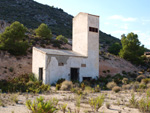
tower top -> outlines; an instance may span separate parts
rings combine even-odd
[[[77,14],[74,18],[75,18],[79,15],[84,15],[82,14],[86,15],[89,15],[97,17],[100,17],[97,15],[95,15],[83,12],[81,12]]]

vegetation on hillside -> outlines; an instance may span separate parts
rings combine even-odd
[[[0,0],[0,20],[5,20],[10,23],[13,23],[14,21],[18,21],[23,24],[28,28],[30,28],[34,29],[38,27],[41,23],[44,23],[48,25],[49,27],[53,32],[53,34],[58,35],[62,34],[63,35],[67,37],[67,38],[71,38],[72,28],[72,19],[73,17],[65,12],[61,9],[55,8],[52,6],[44,5],[36,2],[32,0]]]
[[[110,53],[115,55],[119,55],[120,50],[122,49],[122,45],[119,43],[117,42],[113,44],[108,48],[108,52],[110,52]]]
[[[52,32],[51,31],[46,24],[43,23],[35,30],[36,36],[47,39],[51,39],[52,37]]]
[[[143,61],[142,56],[142,54],[143,56],[146,49],[145,49],[143,44],[142,46],[138,38],[138,35],[131,32],[131,34],[130,32],[127,36],[123,35],[121,40],[122,46],[122,48],[119,53],[119,56],[135,64],[142,64]]]
[[[26,41],[24,41],[26,30],[27,32],[27,28],[25,27],[24,26],[24,25],[18,22],[15,22],[13,23],[8,27],[4,30],[6,31],[1,34],[0,35],[0,49],[5,50],[6,50],[12,54],[15,55],[21,55],[25,54],[29,46],[28,42]]]

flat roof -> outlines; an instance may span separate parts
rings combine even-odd
[[[79,57],[87,57],[85,56],[84,56],[76,52],[69,50],[60,50],[52,49],[40,48],[34,47],[34,49],[39,50],[39,51],[49,55],[54,55],[58,56],[56,55],[61,56],[66,56]]]

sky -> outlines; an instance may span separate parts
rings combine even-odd
[[[100,30],[106,33],[121,39],[121,35],[123,34],[127,35],[128,33],[132,32],[138,35],[138,37],[141,43],[142,44],[146,47],[150,49],[150,0],[33,0],[43,4],[53,6],[56,8],[60,8],[62,9],[69,14],[75,16],[80,12],[84,12],[100,16]]]

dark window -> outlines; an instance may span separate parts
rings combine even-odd
[[[98,33],[98,29],[97,28],[89,27],[89,31]]]
[[[81,67],[86,67],[86,64],[81,64]]]
[[[85,80],[89,81],[93,78],[89,77],[83,77],[83,82]]]
[[[43,68],[39,68],[39,81],[43,81]]]
[[[57,65],[61,66],[64,66],[64,63],[60,63]]]

